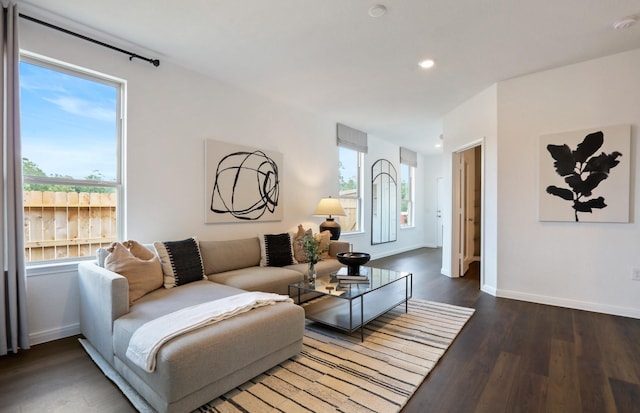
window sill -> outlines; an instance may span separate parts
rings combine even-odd
[[[363,231],[357,231],[355,232],[341,233],[340,237],[342,238],[344,236],[348,237],[362,235],[366,233]]]
[[[79,259],[79,260],[55,262],[53,261],[27,265],[26,270],[26,277],[32,277],[55,274],[67,273],[77,271],[77,267],[79,263],[91,259],[95,259],[95,257],[87,257],[84,259]]]

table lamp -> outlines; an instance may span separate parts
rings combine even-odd
[[[347,216],[341,204],[339,199],[329,197],[321,199],[313,214],[315,216],[328,216],[328,218],[319,226],[320,232],[327,230],[331,231],[331,240],[338,240],[340,236],[341,230],[340,225],[334,220],[333,216]]]

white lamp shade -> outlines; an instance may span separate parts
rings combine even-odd
[[[341,204],[339,199],[329,197],[321,199],[313,214],[317,216],[347,216]]]

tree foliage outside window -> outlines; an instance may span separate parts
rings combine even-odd
[[[76,192],[99,193],[111,193],[115,192],[115,188],[105,187],[99,187],[75,185],[55,184],[33,183],[26,183],[22,186],[24,191],[57,192]],[[32,161],[27,158],[23,157],[22,166],[23,164],[23,177],[47,177],[73,180],[71,176],[48,175],[37,165]],[[99,182],[104,181],[105,177],[100,171],[94,170],[92,174],[89,175],[83,178],[89,181],[95,181]]]
[[[355,232],[360,231],[362,197],[361,192],[362,185],[361,182],[361,170],[362,154],[355,150],[339,147],[339,187],[340,191],[339,196],[342,206],[348,216],[344,217],[340,217],[340,224],[342,229],[342,233]]]
[[[414,225],[414,207],[415,179],[414,180],[415,172],[415,168],[405,164],[401,164],[400,167],[401,180],[400,189],[401,197],[400,220],[401,227],[408,227]]]

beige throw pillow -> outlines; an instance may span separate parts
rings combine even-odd
[[[142,245],[135,241],[127,241],[123,243],[115,242],[106,250],[110,253],[105,259],[105,263],[104,267],[109,270],[117,273],[127,278],[129,286],[129,303],[131,304],[135,301],[148,293],[157,289],[163,286],[163,275],[159,258],[151,251]]]
[[[320,241],[319,246],[319,250],[322,250],[328,246],[326,245],[330,244],[331,238],[331,232],[327,230],[326,230],[314,236]],[[324,259],[329,258],[329,249],[327,248],[327,250],[321,254],[321,258]]]
[[[304,230],[303,226],[300,224],[297,232],[294,236],[293,249],[294,247],[294,256],[298,263],[306,263],[310,261],[304,248],[304,237],[313,235],[312,229]],[[323,250],[330,242],[331,232],[327,230],[313,236],[319,241],[319,250]],[[327,251],[323,252],[319,258],[324,259],[330,258],[328,248]]]
[[[312,236],[312,230],[307,228],[306,232],[301,224],[299,224],[297,233],[294,236],[294,241],[293,245],[294,251],[294,257],[298,263],[307,263],[308,259],[307,255],[304,249],[304,237],[308,235],[308,236]]]

